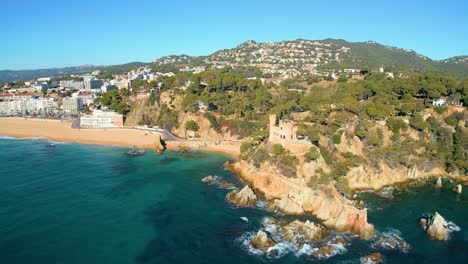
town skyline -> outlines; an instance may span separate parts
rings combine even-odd
[[[152,3],[144,1],[137,6],[121,1],[101,1],[97,3],[86,1],[74,4],[43,1],[26,5],[22,2],[6,3],[6,15],[2,18],[8,26],[0,29],[0,33],[10,37],[8,41],[1,44],[0,54],[3,59],[0,63],[1,70],[39,69],[91,64],[96,65],[112,65],[135,61],[148,62],[167,55],[176,54],[187,54],[193,56],[207,55],[221,49],[233,47],[249,39],[261,42],[274,42],[301,38],[315,40],[330,38],[341,39],[354,42],[372,40],[383,44],[412,50],[436,60],[467,54],[466,19],[464,12],[467,4],[451,0],[441,8],[435,1],[418,1],[412,2],[394,1],[391,6],[364,1],[357,5],[337,1],[333,7],[323,1],[312,3],[301,1],[293,1],[286,4],[274,2],[257,1],[253,2],[239,1],[235,7],[208,1],[190,3],[183,1],[176,3]],[[49,10],[51,14],[36,12],[37,8]],[[90,6],[94,12],[94,16],[87,16]],[[179,5],[186,7],[181,10]]]

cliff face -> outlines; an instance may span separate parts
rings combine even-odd
[[[357,190],[369,189],[378,190],[384,188],[385,186],[389,186],[414,180],[421,180],[434,177],[447,176],[447,172],[442,168],[436,168],[426,171],[415,168],[407,168],[403,167],[397,168],[392,168],[383,162],[381,162],[378,170],[368,166],[359,166],[351,169],[346,176],[350,189]]]
[[[268,207],[272,210],[277,210],[287,214],[297,215],[306,214],[312,215],[323,221],[326,226],[337,229],[339,231],[351,231],[366,239],[372,238],[375,233],[374,226],[367,222],[367,209],[357,209],[352,202],[341,196],[331,184],[315,190],[307,186],[303,178],[290,179],[283,176],[275,170],[271,164],[263,163],[259,169],[243,161],[240,161],[233,164],[226,165],[229,169],[238,175],[250,185],[264,194],[269,203]]]

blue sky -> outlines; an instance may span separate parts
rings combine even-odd
[[[196,1],[180,0],[153,1],[145,0],[132,1],[110,0],[7,0],[2,3],[0,22],[0,69],[30,69],[72,66],[88,64],[105,65],[139,61],[149,62],[165,55],[175,54],[206,55],[220,49],[233,47],[249,39],[260,41],[277,41],[301,38],[308,39],[340,38],[351,41],[363,41],[372,40],[388,45],[411,49],[434,59],[441,59],[458,55],[468,55],[467,1],[461,0],[436,1],[432,0],[356,1],[289,0],[285,1],[242,0],[228,1],[200,0]]]

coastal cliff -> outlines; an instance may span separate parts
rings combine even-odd
[[[373,237],[375,233],[374,226],[367,222],[367,209],[360,209],[356,208],[353,202],[348,200],[337,192],[333,185],[324,185],[317,189],[313,189],[307,186],[305,182],[301,179],[289,179],[277,172],[271,164],[263,163],[259,169],[244,161],[240,161],[232,164],[224,164],[228,169],[235,173],[255,189],[263,193],[268,201],[268,208],[292,215],[312,215],[323,221],[326,226],[333,228],[339,231],[350,231],[361,236],[363,239],[369,239]]]
[[[409,181],[422,180],[449,175],[443,168],[437,167],[426,171],[418,168],[407,168],[403,167],[397,168],[392,168],[385,163],[381,162],[378,170],[368,166],[360,166],[353,168],[351,168],[346,177],[348,181],[349,187],[352,190],[368,190],[370,189],[376,191],[388,186],[392,186],[400,183],[404,183]]]

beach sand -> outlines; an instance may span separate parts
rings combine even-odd
[[[79,143],[107,145],[130,146],[134,146],[142,148],[153,148],[153,145],[158,136],[146,131],[131,129],[71,129],[71,122],[67,121],[39,119],[11,118],[0,118],[0,136],[8,136],[20,138],[45,138],[52,141],[70,142]],[[240,143],[236,142],[222,142],[218,145],[209,146],[198,149],[200,150],[221,153],[237,158],[240,150]],[[168,149],[178,150],[178,142],[170,141],[167,144]]]

